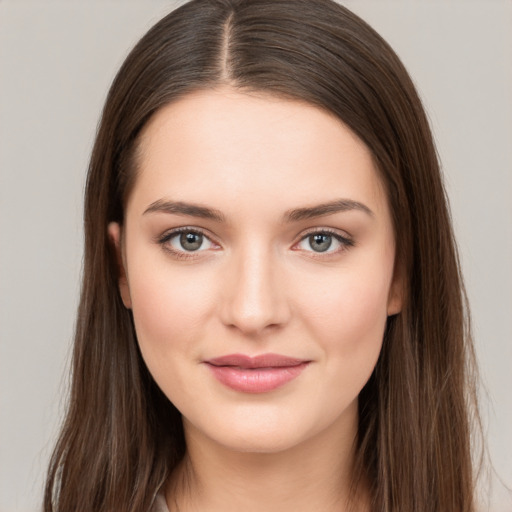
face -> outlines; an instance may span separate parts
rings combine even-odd
[[[157,384],[182,413],[186,430],[229,448],[243,451],[276,452],[332,432],[353,432],[357,425],[357,396],[372,373],[381,348],[387,316],[400,311],[400,290],[394,275],[394,236],[386,195],[367,147],[339,120],[317,108],[301,102],[221,89],[191,94],[159,110],[142,132],[138,175],[126,206],[124,227],[113,224],[108,227],[123,266],[120,288],[125,307],[131,308],[142,355]]]

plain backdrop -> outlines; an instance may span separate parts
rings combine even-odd
[[[99,114],[111,80],[129,49],[152,24],[177,4],[170,1],[0,0],[0,512],[22,512],[39,510],[45,470],[62,413],[67,380],[66,373],[79,286],[82,243],[81,212],[85,172]],[[410,71],[426,105],[441,156],[472,309],[477,350],[487,394],[483,394],[482,405],[490,454],[497,474],[492,477],[494,484],[485,510],[512,512],[512,497],[502,484],[512,487],[512,59],[512,1],[427,0],[352,0],[344,3],[369,22],[391,43]]]

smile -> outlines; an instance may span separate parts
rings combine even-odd
[[[271,391],[284,385],[299,376],[311,361],[293,358],[276,354],[265,354],[254,357],[238,354],[233,354],[208,360],[204,362],[218,381],[236,391],[247,393],[262,393]]]

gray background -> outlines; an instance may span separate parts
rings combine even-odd
[[[0,512],[36,511],[40,500],[44,472],[62,413],[67,380],[65,371],[70,349],[78,289],[82,247],[81,214],[84,177],[97,121],[109,84],[131,45],[176,3],[168,1],[0,1]],[[507,0],[453,0],[431,1],[352,0],[345,3],[373,25],[394,47],[410,71],[424,99],[434,130],[446,177],[472,310],[478,355],[487,392],[482,401],[489,450],[497,473],[503,482],[512,487],[512,102],[512,3]],[[494,484],[485,508],[498,512],[512,511],[512,498],[495,475],[490,474]]]

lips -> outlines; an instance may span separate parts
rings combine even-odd
[[[261,393],[268,392],[283,386],[300,375],[311,361],[277,354],[265,354],[253,357],[241,354],[232,354],[216,358],[210,359],[204,362],[217,380],[233,390],[246,393]]]

